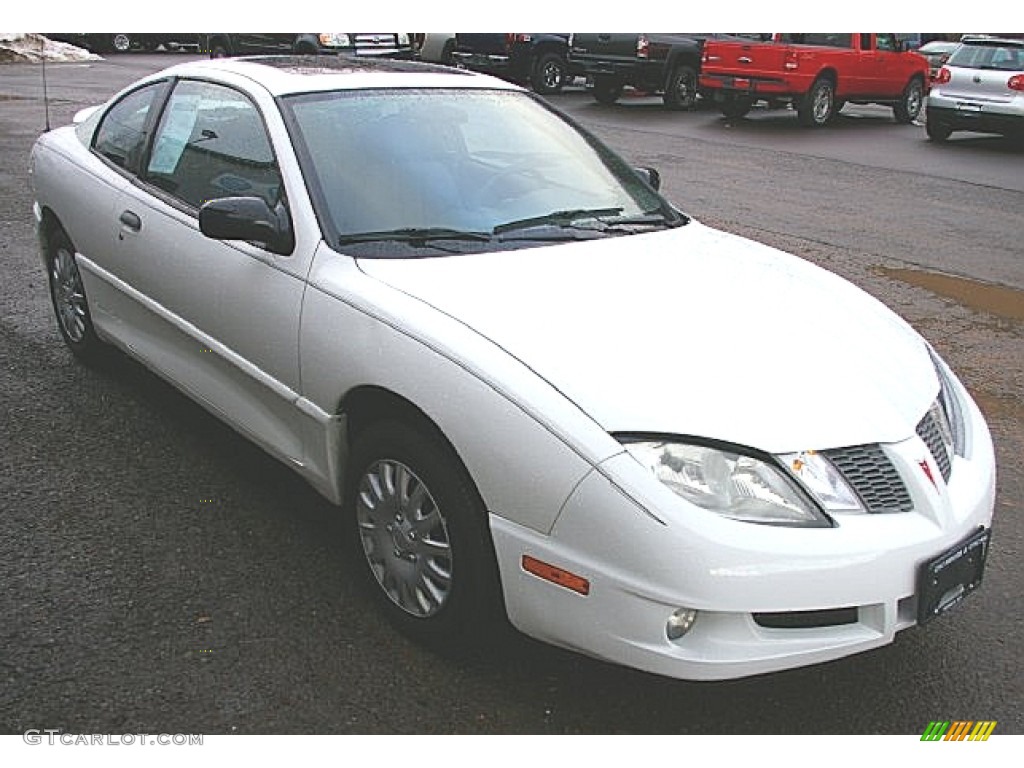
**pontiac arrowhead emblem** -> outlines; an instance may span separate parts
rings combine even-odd
[[[937,485],[930,466],[927,460],[920,460],[919,465],[927,477],[934,487],[938,490]]]

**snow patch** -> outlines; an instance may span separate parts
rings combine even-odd
[[[35,33],[0,33],[0,63],[38,62],[44,60],[48,62],[74,62],[103,60],[100,56],[68,43],[55,41]]]

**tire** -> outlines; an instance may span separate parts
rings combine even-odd
[[[133,42],[130,35],[126,33],[117,33],[112,36],[111,41],[111,51],[118,53],[126,53],[131,50]]]
[[[84,286],[77,263],[74,246],[63,231],[58,230],[48,238],[47,271],[51,302],[62,338],[71,351],[84,362],[93,363],[100,361],[106,347],[96,334],[92,321]]]
[[[673,110],[691,110],[695,108],[697,100],[698,88],[697,74],[694,68],[685,64],[678,64],[672,70],[667,79],[663,96],[663,101],[666,107]]]
[[[720,103],[719,108],[721,112],[726,118],[733,119],[738,119],[744,116],[750,111],[753,106],[754,100],[748,97],[734,96],[728,97]]]
[[[935,142],[944,142],[949,138],[952,132],[952,128],[947,124],[931,119],[926,119],[926,133],[929,139]]]
[[[809,91],[800,102],[798,108],[798,119],[802,125],[810,127],[820,127],[825,125],[835,117],[835,86],[831,79],[824,77],[819,77],[812,85]]]
[[[593,95],[596,101],[605,105],[613,105],[620,97],[624,88],[624,84],[620,81],[613,77],[605,76],[597,76],[594,78],[593,91]]]
[[[894,116],[897,123],[904,124],[911,124],[917,119],[922,109],[924,98],[924,84],[922,79],[918,77],[913,77],[905,88],[899,100],[893,107]]]
[[[451,67],[454,64],[453,55],[455,48],[455,40],[447,40],[445,43],[440,56],[440,63]]]
[[[530,85],[535,92],[542,95],[548,95],[558,93],[562,90],[567,74],[567,65],[565,59],[557,54],[548,52],[537,57],[532,68],[530,78]]]
[[[395,420],[384,420],[370,424],[356,436],[349,463],[346,515],[356,532],[354,547],[361,556],[367,588],[393,624],[406,635],[438,650],[470,648],[489,636],[505,614],[485,508],[466,470],[448,444],[430,428]]]
[[[231,52],[227,44],[221,40],[215,40],[210,46],[209,57],[212,59],[231,57]]]

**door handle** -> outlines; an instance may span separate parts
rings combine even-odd
[[[142,219],[136,214],[129,210],[125,210],[120,215],[119,220],[125,229],[138,233],[142,227]]]

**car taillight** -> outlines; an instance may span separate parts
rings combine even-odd
[[[505,38],[505,45],[506,51],[511,51],[512,47],[517,43],[529,42],[531,38],[530,33],[506,33]]]
[[[1013,76],[1008,80],[1007,85],[1011,90],[1020,91],[1024,91],[1024,75],[1018,74]]]
[[[649,58],[649,41],[645,35],[639,35],[637,41],[637,58]]]
[[[933,84],[944,84],[950,82],[951,78],[951,73],[949,69],[945,67],[941,67],[933,80]]]
[[[798,52],[794,50],[790,50],[785,53],[784,68],[787,70],[796,70],[798,67]]]

